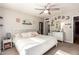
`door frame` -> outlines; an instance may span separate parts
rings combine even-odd
[[[73,18],[73,42],[74,44],[75,36],[75,22],[74,17],[76,17],[75,15]]]
[[[75,17],[79,17],[79,16],[74,16],[73,18],[73,43],[75,43],[75,18],[74,20]]]

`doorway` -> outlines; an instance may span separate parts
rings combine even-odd
[[[50,27],[49,20],[44,20],[44,35],[48,35],[49,32],[50,34]]]
[[[75,17],[74,18],[74,43],[79,44],[79,16]]]
[[[39,22],[39,33],[42,34],[43,34],[43,22]]]

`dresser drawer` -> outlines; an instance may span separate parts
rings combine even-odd
[[[63,41],[63,32],[52,32],[50,33],[49,34],[49,35],[57,38],[57,40]]]

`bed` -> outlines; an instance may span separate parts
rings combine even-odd
[[[14,43],[16,48],[20,55],[42,55],[46,52],[51,48],[55,46],[56,44],[57,46],[57,39],[55,37],[44,35],[35,35],[31,34],[34,36],[28,36],[28,34],[24,34],[24,37],[18,35],[13,38],[13,43]]]

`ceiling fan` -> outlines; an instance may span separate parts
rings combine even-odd
[[[40,12],[40,14],[47,13],[50,15],[51,15],[51,11],[58,10],[60,10],[60,8],[51,8],[57,5],[53,5],[52,3],[47,3],[44,7],[43,9],[35,8],[35,10],[42,10],[42,12]]]

